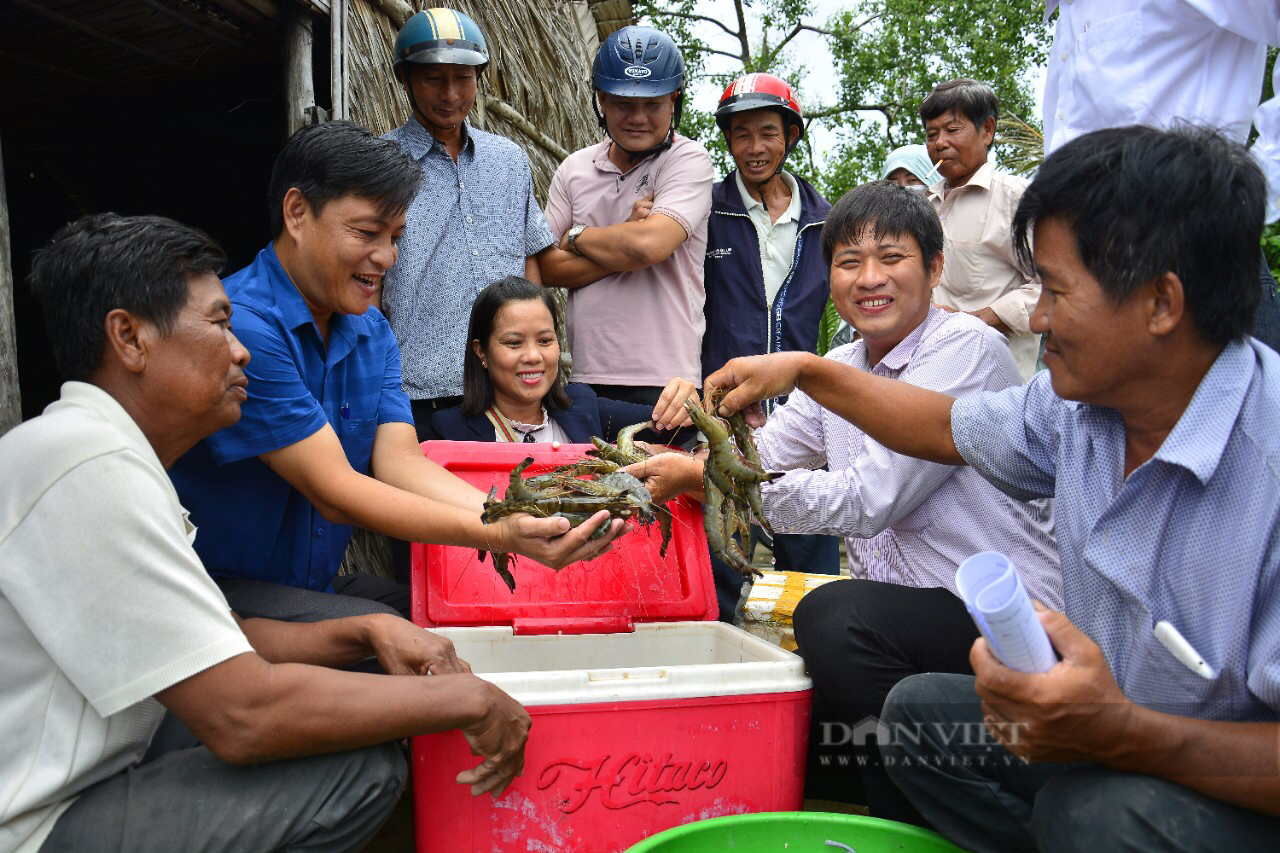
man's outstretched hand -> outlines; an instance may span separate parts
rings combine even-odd
[[[704,383],[704,398],[709,398],[714,391],[721,390],[726,392],[719,406],[719,414],[728,415],[742,410],[748,424],[754,427],[762,426],[764,422],[763,413],[758,405],[759,401],[788,394],[796,387],[807,359],[817,356],[799,352],[781,352],[772,354],[734,358],[709,376]]]
[[[611,520],[608,512],[602,510],[578,527],[570,529],[569,521],[562,517],[540,518],[522,513],[506,517],[489,525],[492,531],[486,550],[525,556],[554,569],[558,569],[575,562],[594,559],[611,550],[611,542],[630,528],[621,520]],[[603,525],[609,525],[609,531],[601,538],[589,541],[592,534]]]

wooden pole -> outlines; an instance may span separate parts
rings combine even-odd
[[[21,422],[20,390],[18,380],[15,329],[13,311],[13,275],[11,262],[10,229],[4,175],[2,150],[0,150],[0,436]]]
[[[287,131],[289,136],[306,124],[311,123],[315,106],[312,53],[313,35],[313,25],[310,13],[295,3],[287,7],[285,23],[285,49],[286,53],[285,82],[286,115]]]
[[[371,0],[391,21],[395,29],[401,28],[404,24],[414,13],[413,7],[403,0]]]
[[[330,56],[331,110],[333,119],[339,120],[348,118],[348,110],[346,101],[347,75],[346,59],[347,55],[347,0],[332,0],[330,14]]]
[[[477,104],[512,123],[523,132],[535,143],[559,160],[564,160],[571,153],[566,150],[553,139],[543,133],[525,116],[505,101],[495,97],[483,95],[477,99]]]

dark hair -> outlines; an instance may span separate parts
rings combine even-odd
[[[1191,320],[1205,342],[1219,347],[1248,333],[1261,296],[1258,284],[1261,234],[1264,216],[1267,181],[1246,149],[1213,130],[1189,125],[1169,130],[1133,126],[1096,131],[1079,137],[1056,151],[1045,161],[1024,194],[1013,219],[1012,236],[1020,261],[1034,265],[1031,240],[1035,222],[1058,216],[1071,228],[1082,263],[1115,305],[1122,303],[1140,284],[1171,271],[1180,278]]]
[[[980,129],[988,118],[998,120],[998,100],[993,89],[986,84],[967,78],[958,78],[937,85],[922,102],[919,111],[922,122],[928,122],[953,110],[963,115]]]
[[[106,342],[104,319],[111,310],[123,309],[153,324],[166,336],[172,332],[175,319],[190,298],[189,278],[205,274],[220,275],[227,260],[223,251],[206,233],[159,216],[123,216],[107,213],[86,216],[65,226],[34,257],[26,284],[42,305],[46,329],[58,369],[65,380],[87,380],[101,365]]]
[[[822,252],[829,267],[837,245],[856,242],[868,227],[876,239],[889,235],[910,234],[919,245],[926,271],[943,248],[944,242],[942,226],[937,214],[922,192],[909,189],[887,180],[878,180],[855,187],[840,198],[828,213],[822,232]]]
[[[537,300],[542,302],[550,313],[557,338],[561,336],[560,322],[555,305],[547,289],[520,276],[507,276],[490,284],[479,293],[474,301],[469,321],[463,369],[463,413],[470,416],[480,415],[494,404],[495,397],[492,383],[488,372],[472,348],[472,342],[477,340],[486,348],[498,313],[509,302]],[[543,401],[552,409],[567,409],[572,404],[564,387],[565,373],[557,366],[557,376]]]
[[[346,120],[303,126],[292,135],[274,162],[268,189],[270,228],[273,237],[279,237],[284,228],[283,201],[290,188],[297,188],[317,216],[329,202],[350,195],[373,200],[382,216],[397,215],[406,211],[417,193],[421,172],[411,157],[393,141],[377,137],[364,128]]]

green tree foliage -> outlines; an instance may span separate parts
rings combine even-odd
[[[1034,123],[1036,119],[1029,69],[1044,62],[1049,36],[1040,4],[1016,0],[854,0],[828,21],[815,20],[812,0],[732,0],[732,13],[722,18],[706,14],[707,4],[696,0],[642,0],[635,4],[636,13],[671,35],[683,49],[691,74],[720,87],[742,72],[767,71],[787,78],[799,89],[808,122],[823,122],[835,133],[836,149],[826,154],[823,174],[812,174],[812,150],[803,144],[793,156],[792,167],[809,176],[832,199],[856,184],[878,176],[880,165],[892,147],[924,140],[918,116],[919,102],[937,82],[964,75],[991,83],[1001,100],[1002,110]],[[806,58],[795,49],[795,38],[809,31],[827,40],[837,67],[839,86],[833,102],[821,103],[805,91]],[[722,170],[729,166],[726,150],[710,115],[687,109],[681,131],[706,143]],[[707,74],[708,60],[715,57],[733,69],[726,74]]]

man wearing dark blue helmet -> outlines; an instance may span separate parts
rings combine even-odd
[[[676,133],[683,101],[686,69],[671,38],[653,28],[632,26],[611,34],[597,53],[592,71],[598,118],[608,138],[572,154],[559,167],[551,185],[546,215],[558,245],[538,255],[544,285],[570,288],[568,322],[575,380],[591,384],[603,397],[655,404],[669,377],[678,376],[701,382],[700,349],[704,327],[703,261],[714,172],[707,152],[699,143]]]

